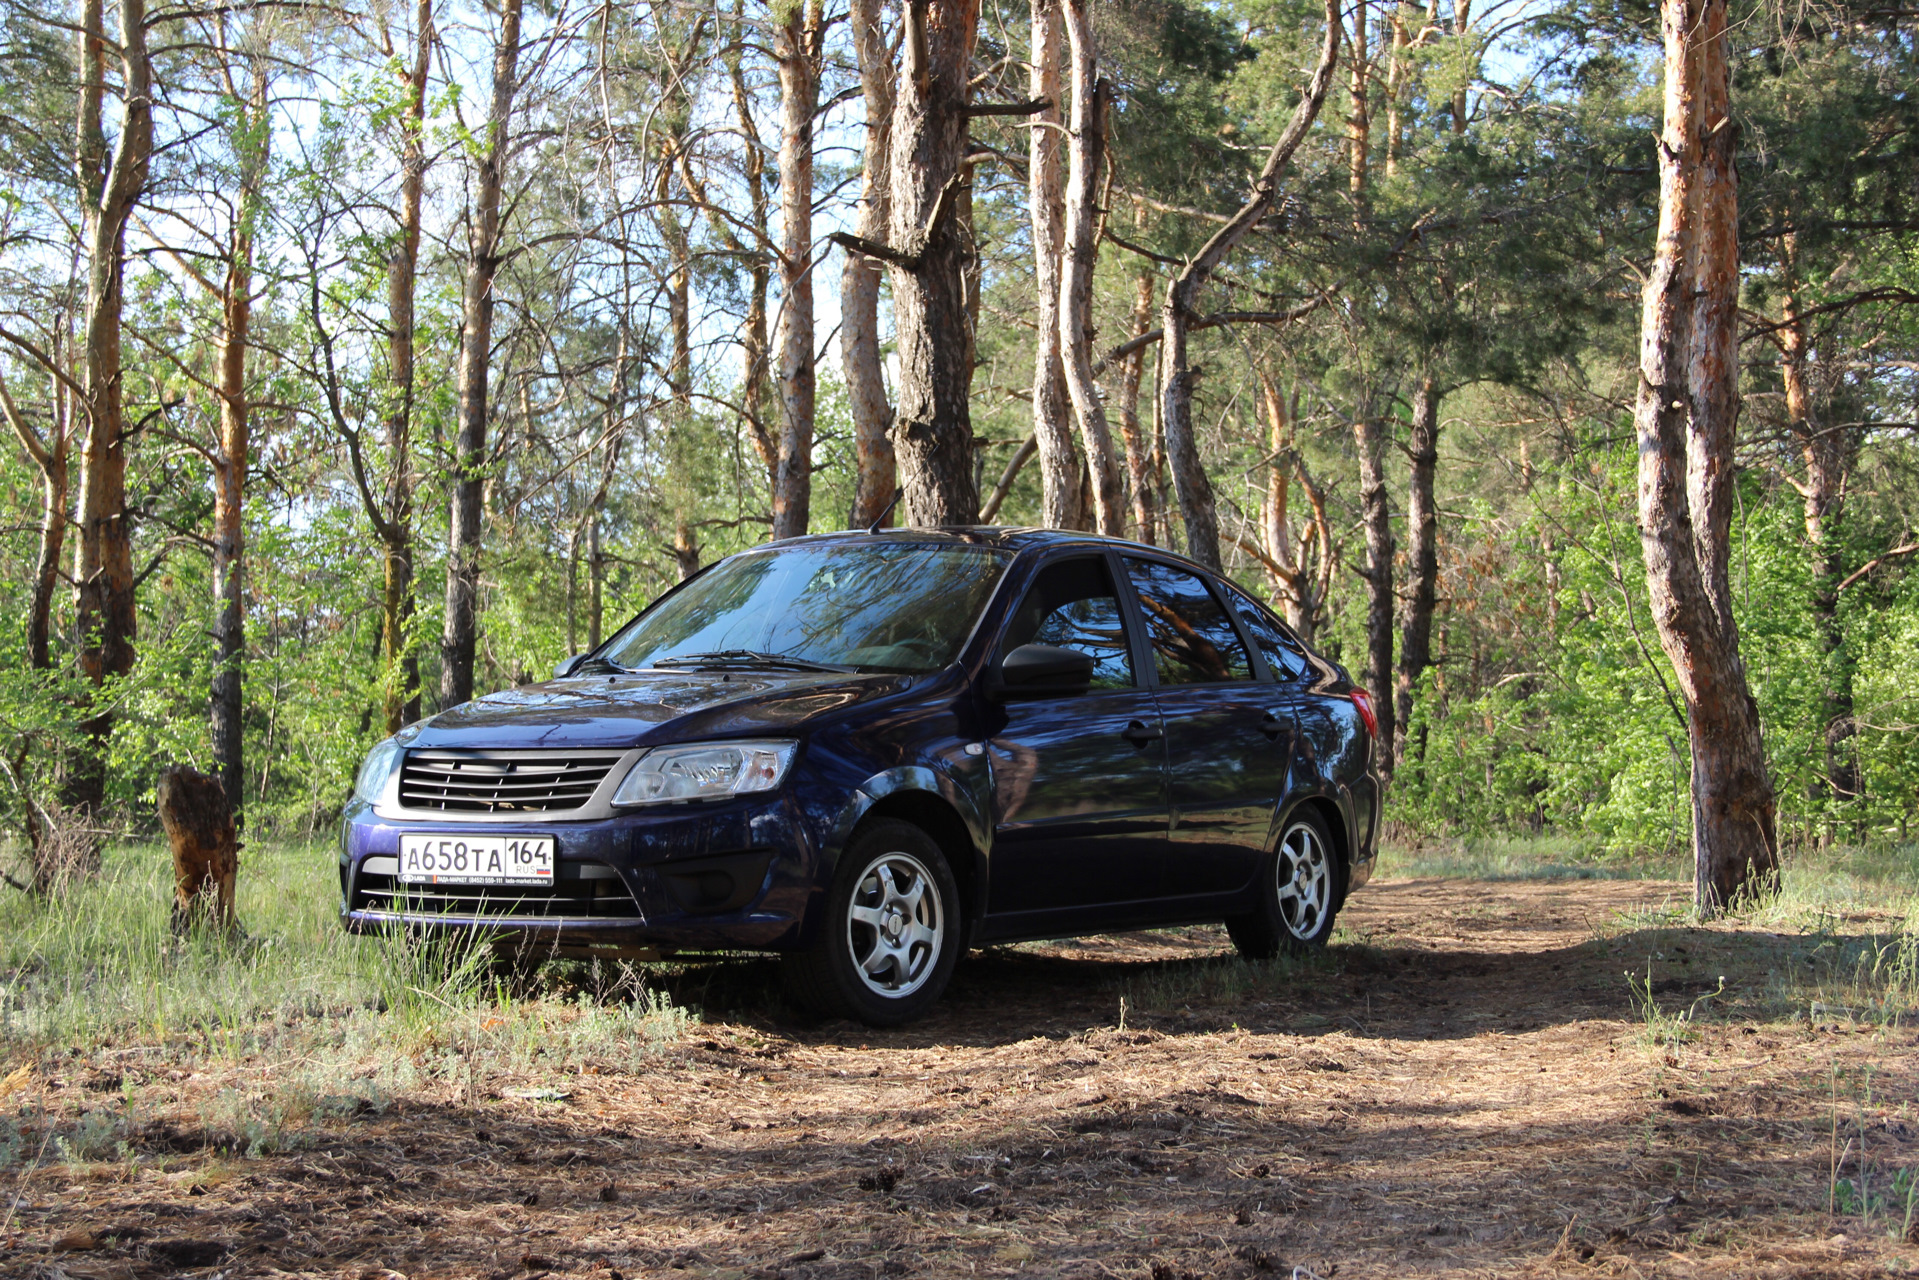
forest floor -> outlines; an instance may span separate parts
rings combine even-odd
[[[1586,1276],[1845,1277],[1919,1273],[1912,1180],[1919,1169],[1919,1060],[1911,1018],[1911,975],[1880,981],[1899,961],[1902,917],[1866,906],[1831,913],[1813,930],[1756,919],[1693,927],[1681,911],[1686,886],[1645,880],[1532,880],[1382,878],[1353,897],[1336,946],[1315,963],[1250,966],[1233,959],[1222,931],[1209,927],[995,949],[968,959],[933,1017],[900,1032],[798,1022],[780,1009],[770,962],[736,961],[680,970],[674,994],[704,1015],[639,1059],[571,1053],[557,1069],[461,1077],[458,1038],[415,1048],[455,1064],[345,1109],[320,1107],[269,1142],[217,1127],[239,1099],[264,1099],[298,1066],[265,1050],[195,1063],[127,1041],[84,1047],[0,1082],[25,1149],[5,1174],[0,1273],[78,1280],[173,1275],[357,1277],[855,1277],[1000,1275],[1182,1277]],[[55,1160],[48,1135],[110,1102],[124,1133],[112,1158]],[[543,1015],[557,1028],[577,1005],[555,1000]]]

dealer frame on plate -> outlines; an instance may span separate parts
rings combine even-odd
[[[398,881],[405,884],[433,885],[446,884],[534,886],[550,886],[554,883],[556,840],[550,836],[516,836],[467,832],[401,836]]]

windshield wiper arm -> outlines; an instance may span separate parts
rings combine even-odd
[[[656,660],[651,664],[654,668],[742,666],[839,673],[853,673],[858,669],[852,666],[820,662],[808,659],[743,649],[731,649],[705,653],[678,655]]]

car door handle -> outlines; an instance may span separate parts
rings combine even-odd
[[[1120,735],[1136,746],[1142,746],[1163,737],[1163,731],[1157,727],[1150,727],[1143,722],[1137,720],[1128,724]]]
[[[1276,741],[1286,730],[1289,726],[1288,721],[1275,712],[1268,711],[1263,718],[1261,725],[1261,732],[1271,740]]]

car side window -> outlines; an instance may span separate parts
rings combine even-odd
[[[1249,655],[1226,613],[1202,579],[1191,572],[1157,562],[1128,558],[1125,563],[1137,593],[1151,645],[1158,680],[1165,685],[1243,681],[1253,679]]]
[[[1119,600],[1103,557],[1087,556],[1053,562],[1042,569],[1009,622],[1001,643],[1001,656],[1024,644],[1035,643],[1084,652],[1094,660],[1091,690],[1131,689],[1137,684]]]
[[[1260,651],[1277,680],[1286,681],[1303,678],[1310,671],[1310,666],[1296,640],[1274,622],[1266,612],[1243,593],[1228,585],[1225,591],[1228,602],[1246,632]]]

